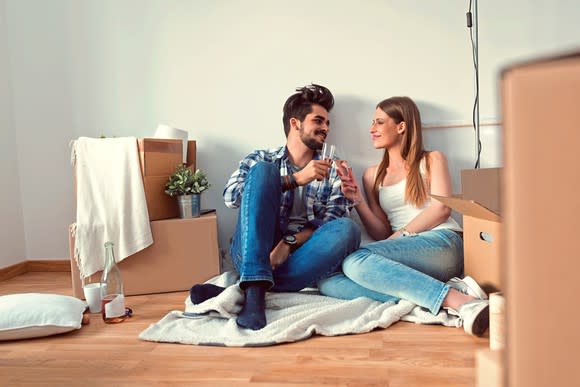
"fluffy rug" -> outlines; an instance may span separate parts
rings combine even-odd
[[[267,293],[266,302],[266,316],[268,324],[263,329],[256,331],[239,328],[236,323],[237,312],[241,311],[244,295],[237,283],[237,273],[227,272],[207,282],[226,287],[226,290],[216,297],[196,305],[192,304],[188,296],[185,301],[185,311],[171,311],[157,323],[152,324],[139,335],[141,340],[160,342],[202,345],[229,346],[266,346],[303,340],[315,335],[332,336],[365,333],[377,328],[386,328],[400,320],[424,324],[439,324],[456,327],[460,325],[458,318],[443,311],[437,315],[433,315],[425,309],[403,300],[398,303],[382,303],[363,298],[347,301],[324,296],[317,293],[315,289],[308,289],[295,293]]]

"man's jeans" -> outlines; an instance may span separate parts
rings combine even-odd
[[[232,240],[231,251],[232,260],[240,276],[240,283],[251,281],[267,281],[273,284],[271,291],[298,291],[306,287],[316,286],[319,281],[340,270],[343,259],[359,247],[360,241],[360,229],[350,218],[340,218],[326,223],[314,231],[310,239],[292,253],[285,262],[272,271],[270,260],[270,252],[281,238],[282,234],[279,228],[279,217],[281,196],[280,173],[274,163],[260,162],[251,168],[246,179],[235,233]]]
[[[319,287],[322,294],[344,299],[354,299],[358,297],[365,297],[384,302],[397,302],[404,299],[429,309],[432,313],[437,314],[450,288],[444,282],[455,276],[460,276],[463,271],[463,240],[458,234],[450,230],[431,230],[418,235],[374,242],[367,245],[346,257],[343,263],[343,274],[337,274],[320,282]]]

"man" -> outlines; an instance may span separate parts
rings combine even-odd
[[[344,257],[358,248],[360,241],[360,231],[357,225],[345,216],[351,203],[341,193],[341,181],[331,160],[321,160],[318,153],[326,139],[329,129],[328,113],[334,105],[334,98],[327,88],[314,84],[297,89],[297,93],[288,98],[283,109],[283,122],[287,140],[286,145],[275,149],[254,151],[244,158],[227,183],[223,194],[226,206],[239,209],[237,228],[232,239],[231,254],[233,262],[240,275],[240,287],[245,291],[245,303],[236,321],[240,327],[256,330],[266,327],[265,306],[265,291],[298,291],[306,287],[316,286],[317,282],[339,270]],[[220,293],[224,288],[209,284],[194,285],[190,292],[192,303],[199,303]]]

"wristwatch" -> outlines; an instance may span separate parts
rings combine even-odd
[[[282,239],[284,243],[290,246],[291,248],[292,249],[296,247],[297,243],[297,238],[294,236],[296,235],[288,234],[286,235],[284,235]]]
[[[412,236],[418,235],[416,233],[408,231],[405,227],[401,229],[400,230],[401,236],[407,237]]]

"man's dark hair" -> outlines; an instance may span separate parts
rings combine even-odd
[[[288,136],[290,128],[290,119],[293,118],[303,121],[308,114],[312,112],[312,105],[317,104],[329,111],[331,110],[334,104],[334,98],[330,90],[323,86],[315,84],[312,84],[296,89],[297,92],[288,98],[283,107],[283,124],[286,137]]]

